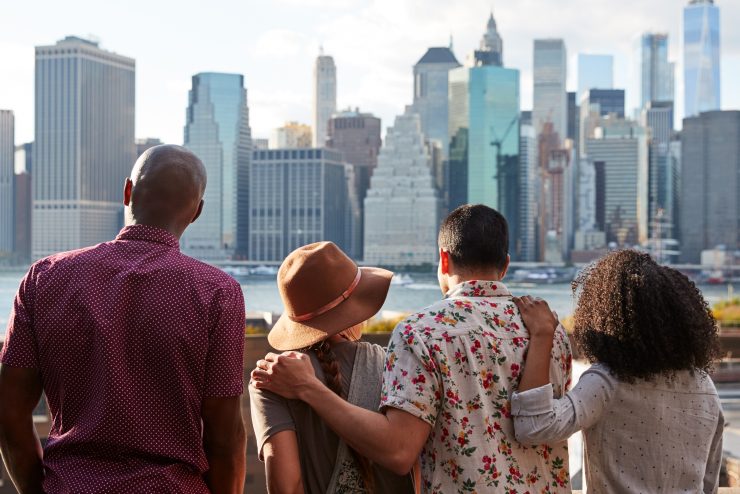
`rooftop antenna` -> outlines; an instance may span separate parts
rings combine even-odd
[[[452,33],[450,33],[449,40],[449,49],[450,51],[454,51],[453,48],[453,37]]]
[[[322,44],[321,42],[319,49],[319,56],[323,56],[324,54],[323,42]]]

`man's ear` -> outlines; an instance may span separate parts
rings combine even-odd
[[[506,261],[502,271],[500,275],[500,279],[503,280],[505,277],[507,273],[508,269],[510,265],[510,255],[507,254],[506,259]]]
[[[201,215],[204,204],[204,200],[201,200],[198,206],[198,208],[194,216],[191,221],[191,223],[194,223],[199,217]]]
[[[130,205],[132,193],[133,186],[133,182],[130,178],[126,178],[124,185],[123,192],[123,204],[128,207]]]
[[[442,274],[448,275],[449,273],[450,265],[449,267],[450,261],[450,257],[448,252],[440,248],[440,265]]]

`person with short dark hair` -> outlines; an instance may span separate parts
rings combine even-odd
[[[17,292],[0,361],[0,448],[12,480],[21,493],[82,494],[146,492],[155,493],[240,494],[244,487],[246,438],[241,416],[240,396],[243,392],[244,298],[239,284],[221,270],[181,254],[178,239],[202,211],[206,179],[205,167],[193,153],[179,146],[163,145],[148,149],[137,161],[122,190],[127,223],[114,241],[51,256],[34,263]],[[51,430],[43,450],[35,431],[31,413],[44,392],[51,417]]]
[[[718,335],[716,323],[701,293],[685,275],[671,268],[657,264],[648,254],[630,250],[612,252],[581,273],[574,283],[577,300],[574,316],[574,337],[583,354],[593,365],[584,373],[575,387],[562,398],[553,398],[549,372],[543,361],[550,353],[556,321],[546,302],[526,297],[515,299],[531,337],[529,352],[518,392],[514,394],[512,404],[517,439],[525,445],[566,438],[579,430],[583,431],[586,453],[585,471],[588,489],[597,492],[644,492],[655,493],[696,492],[713,493],[717,491],[722,452],[724,420],[718,395],[708,372],[719,355]]]
[[[360,454],[398,474],[407,474],[421,454],[421,493],[444,494],[460,492],[570,492],[567,445],[565,439],[539,444],[535,447],[522,446],[515,440],[510,405],[511,394],[517,389],[529,339],[510,292],[502,282],[509,264],[507,222],[498,212],[484,205],[464,205],[452,212],[440,227],[438,280],[445,297],[440,301],[416,312],[398,324],[392,334],[386,357],[379,413],[355,407],[340,398],[315,377],[311,359],[300,353],[268,354],[251,374],[254,387],[305,401],[350,446]],[[561,327],[554,338],[552,354],[543,357],[555,384],[553,392],[558,398],[568,387],[571,368],[571,355],[566,333]]]

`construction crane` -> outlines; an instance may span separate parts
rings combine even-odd
[[[496,147],[496,172],[494,176],[497,182],[497,189],[498,209],[505,215],[513,212],[506,210],[506,202],[503,200],[504,194],[503,180],[506,174],[504,168],[503,158],[501,150],[503,142],[504,142],[510,133],[513,127],[519,121],[519,115],[517,114],[509,123],[502,137],[499,139],[493,127],[490,129],[494,139],[489,145]]]

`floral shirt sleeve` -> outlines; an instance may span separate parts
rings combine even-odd
[[[391,407],[399,409],[418,417],[433,426],[440,409],[440,397],[441,383],[437,367],[424,342],[419,336],[410,320],[400,322],[393,332],[388,348],[384,371],[380,408]]]

